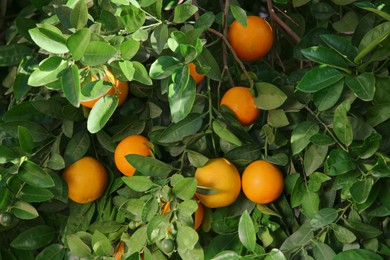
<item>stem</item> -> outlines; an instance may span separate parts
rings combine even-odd
[[[301,39],[292,29],[277,16],[273,8],[273,5],[272,0],[267,0],[267,5],[268,11],[272,20],[273,20],[281,26],[296,42],[299,42]]]

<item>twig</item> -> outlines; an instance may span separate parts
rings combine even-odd
[[[291,28],[278,17],[274,11],[273,7],[272,0],[267,0],[267,5],[268,11],[272,20],[273,20],[279,24],[296,42],[299,42],[301,39]]]
[[[227,56],[227,50],[225,41],[222,41],[222,50],[223,56],[222,54],[223,64],[223,70],[227,72],[228,79],[231,86],[233,87],[235,85],[231,74],[229,70]],[[225,2],[224,11],[223,31],[223,35],[225,36],[227,35],[228,21],[227,23],[228,17],[229,8],[230,4],[230,0],[226,0]]]

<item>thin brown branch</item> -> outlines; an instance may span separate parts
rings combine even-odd
[[[275,21],[280,26],[297,42],[299,42],[301,39],[292,29],[277,16],[275,12],[273,7],[272,0],[267,0],[267,6],[271,19]]]

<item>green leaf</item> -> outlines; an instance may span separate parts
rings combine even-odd
[[[231,11],[233,16],[243,27],[247,27],[247,18],[246,11],[239,6],[237,5],[232,4],[228,7],[230,7],[230,11]]]
[[[65,255],[65,247],[61,244],[51,244],[43,249],[35,258],[35,260],[49,260],[47,259],[54,260],[60,260],[64,259]]]
[[[213,80],[217,81],[221,81],[221,73],[219,65],[215,58],[208,49],[204,47],[201,53],[197,58],[197,60],[201,65],[202,66],[208,65],[210,68],[205,74],[205,76]]]
[[[286,258],[281,250],[274,248],[266,255],[267,256],[263,259],[266,260],[286,260]]]
[[[238,146],[241,146],[242,144],[241,140],[228,129],[226,124],[223,122],[217,119],[218,120],[214,120],[212,124],[213,130],[220,138],[228,142]]]
[[[81,59],[83,56],[90,42],[91,36],[91,31],[87,28],[83,28],[70,36],[67,40],[66,44],[68,48],[72,55],[73,59],[77,61]]]
[[[294,155],[299,153],[300,152],[310,143],[310,139],[311,137],[319,132],[319,127],[315,122],[309,121],[303,121],[298,124],[293,130],[291,136],[291,147]]]
[[[25,182],[33,186],[43,188],[47,188],[52,187],[54,186],[54,182],[50,175],[43,170],[40,166],[31,161],[27,160],[22,163],[23,164],[19,167],[18,176],[19,178]]]
[[[225,158],[232,162],[233,163],[238,166],[245,166],[252,162],[253,161],[259,159],[261,152],[261,148],[256,144],[251,143],[253,144],[244,144],[238,147],[234,148],[226,153],[225,154]]]
[[[337,254],[333,259],[334,260],[351,260],[362,259],[379,260],[383,260],[383,258],[379,255],[369,250],[365,249],[349,249],[351,250],[344,251]]]
[[[357,13],[353,11],[349,11],[338,21],[334,22],[332,25],[335,30],[340,33],[349,34],[354,32],[358,24],[359,20]]]
[[[173,143],[182,141],[185,137],[189,136],[196,133],[201,128],[203,120],[203,116],[202,116],[198,114],[191,114],[186,117],[186,118],[179,122],[170,124],[161,134],[159,137],[158,142],[163,143]]]
[[[345,81],[346,85],[350,88],[357,97],[365,101],[370,101],[374,98],[375,92],[375,76],[371,73],[365,72],[357,76],[346,76]]]
[[[388,10],[387,9],[387,13],[385,8],[383,8],[385,4],[381,4],[381,2],[378,2],[376,6],[372,3],[367,1],[361,1],[363,2],[359,2],[355,3],[356,6],[360,8],[374,13],[380,16],[389,21],[390,21],[390,15]],[[387,6],[388,8],[388,3]]]
[[[41,248],[49,244],[53,240],[55,235],[55,231],[52,227],[45,225],[37,225],[25,230],[16,237],[11,243],[11,245],[13,248],[25,250],[33,250]]]
[[[107,95],[99,99],[95,104],[90,112],[89,117],[88,115],[87,127],[88,131],[93,134],[98,132],[104,127],[111,117],[115,111],[118,105],[118,96],[114,94],[115,95]]]
[[[167,24],[161,24],[155,28],[152,33],[150,37],[150,40],[152,48],[155,50],[158,55],[162,52],[167,42],[168,38],[168,28]]]
[[[374,127],[384,122],[390,118],[390,102],[386,103],[383,103],[375,105],[369,108],[366,116],[367,120],[366,122],[372,126]]]
[[[31,75],[29,76],[28,83],[31,86],[40,86],[57,81],[59,79],[59,75],[68,68],[68,61],[64,60],[61,58],[56,56],[52,56],[43,60],[39,65],[39,67],[35,69]]]
[[[302,210],[303,214],[310,218],[314,218],[318,212],[319,208],[320,198],[319,199],[319,194],[311,191],[308,189],[307,188],[302,197]]]
[[[20,201],[16,201],[18,202],[15,202],[11,209],[11,211],[17,218],[25,220],[28,220],[37,218],[39,215],[38,211],[30,204],[26,202]]]
[[[133,245],[128,249],[128,253],[131,254],[137,253],[141,251],[144,247],[147,241],[147,228],[150,226],[148,225],[144,225],[137,229],[126,242],[131,245]]]
[[[352,143],[353,139],[353,134],[352,125],[348,118],[347,113],[349,112],[350,108],[350,101],[346,100],[337,107],[334,113],[333,124],[333,130],[337,137],[341,142],[347,146],[348,146]]]
[[[358,53],[354,60],[355,63],[358,63],[369,53],[377,46],[383,41],[387,38],[390,33],[390,22],[383,22],[375,27],[365,34],[359,45],[358,49]]]
[[[18,137],[20,148],[23,149],[21,150],[27,154],[31,154],[35,146],[33,138],[30,132],[27,127],[22,126],[18,126]]]
[[[183,225],[179,225],[178,228],[176,242],[177,242],[177,246],[179,250],[188,249],[193,249],[198,241],[199,240],[199,236],[197,232],[191,227],[185,226]]]
[[[91,140],[89,135],[87,131],[84,128],[84,130],[77,132],[69,141],[65,149],[64,155],[63,155],[66,165],[69,165],[82,158],[87,152],[90,146]]]
[[[318,229],[328,225],[332,223],[336,220],[338,216],[338,212],[336,209],[332,208],[324,208],[320,210],[317,213],[310,221],[311,226],[315,229]]]
[[[173,22],[176,23],[182,23],[189,19],[190,17],[198,11],[198,7],[195,6],[191,4],[180,4],[174,8],[174,15]]]
[[[289,123],[289,121],[283,109],[274,109],[269,111],[267,117],[267,121],[269,124],[271,126],[275,128],[283,127],[288,125]]]
[[[100,80],[96,80],[96,81],[89,82],[85,84],[81,87],[80,100],[81,101],[88,101],[96,99],[101,97],[109,91],[112,87],[112,83],[107,81]]]
[[[61,77],[61,85],[64,92],[64,94],[67,99],[73,106],[78,107],[79,107],[80,103],[80,82],[79,73],[77,65],[73,64],[72,66],[65,70],[64,74]]]
[[[329,47],[335,51],[340,55],[346,59],[350,60],[348,61],[353,61],[357,54],[357,48],[353,45],[352,44],[350,39],[346,37],[333,34],[324,34],[320,36],[322,41]]]
[[[66,236],[66,240],[69,248],[72,254],[72,255],[80,257],[90,257],[90,256],[92,252],[88,245],[84,243],[84,241],[75,234],[71,234]]]
[[[137,53],[140,47],[140,42],[133,40],[127,40],[123,42],[122,42],[120,46],[120,50],[122,58],[125,60],[129,60],[133,58]]]
[[[314,93],[313,97],[313,101],[319,111],[323,111],[327,110],[335,105],[339,99],[343,91],[344,87],[344,80],[340,80],[334,84],[318,91]]]
[[[153,83],[146,70],[145,66],[141,63],[136,61],[132,61],[135,71],[133,78],[134,81],[137,81],[145,85],[152,85]]]
[[[210,28],[214,22],[215,20],[215,16],[213,12],[209,11],[201,15],[196,21],[194,25],[194,28],[198,28],[203,30],[204,31]]]
[[[93,66],[100,65],[105,63],[114,56],[117,52],[116,48],[115,48],[109,44],[101,41],[90,41],[87,46],[85,50],[83,55],[80,60],[85,66]]]
[[[354,231],[354,232],[357,236],[358,237],[362,239],[369,239],[374,238],[380,236],[383,232],[379,229],[369,224],[363,223],[355,220],[349,219],[345,221],[346,226]]]
[[[355,182],[351,187],[350,190],[352,198],[356,203],[361,204],[366,202],[370,194],[374,183],[373,179],[369,178],[364,180]]]
[[[327,135],[325,134],[318,133],[314,135],[310,138],[310,140],[313,144],[320,145],[331,145],[335,143],[333,139]]]
[[[307,72],[305,74],[301,80],[296,87],[299,90],[306,93],[314,93],[320,90],[330,86],[342,79],[344,77],[342,73],[335,69],[324,65],[320,65],[315,67]]]
[[[28,56],[32,54],[32,50],[25,45],[19,44],[11,44],[9,45],[1,45],[0,48],[0,67],[3,67],[16,65],[20,63],[25,56]]]
[[[320,190],[322,183],[327,182],[325,181],[331,180],[331,177],[328,176],[320,172],[312,172],[314,173],[310,174],[309,179],[308,189],[313,192],[317,192]]]
[[[325,47],[319,46],[315,46],[305,49],[301,50],[302,54],[307,58],[317,63],[329,66],[334,68],[343,70],[347,73],[351,73],[350,68],[349,70],[348,65],[342,57],[332,50]]]
[[[164,177],[168,176],[171,171],[174,170],[172,166],[161,161],[157,159],[140,155],[134,154],[130,154],[125,156],[128,162],[141,173],[146,176],[160,177]]]
[[[16,158],[17,158],[17,154],[11,149],[4,145],[0,144],[0,164],[4,164],[11,161],[12,160]],[[18,127],[20,127],[19,125]]]
[[[126,5],[122,10],[120,14],[120,17],[122,21],[125,26],[128,33],[131,33],[136,31],[145,23],[146,17],[145,13],[134,5]]]
[[[336,224],[333,223],[331,226],[334,234],[338,241],[344,244],[348,244],[354,242],[356,239],[356,237],[354,233],[345,227],[340,225]]]
[[[70,23],[74,29],[78,30],[82,28],[87,24],[88,18],[88,10],[87,5],[85,1],[79,0],[81,1],[77,1],[76,5],[73,8],[70,14]]]
[[[247,210],[246,209],[242,215],[241,215],[238,228],[238,232],[239,238],[242,243],[248,250],[253,251],[254,251],[256,244],[256,233],[254,224]]]
[[[60,54],[67,53],[68,49],[66,45],[66,39],[59,29],[52,25],[46,24],[44,25],[38,25],[39,27],[29,30],[30,35],[33,41],[41,48],[51,53]]]
[[[294,8],[302,6],[310,2],[310,0],[294,0],[292,1],[293,5]]]
[[[312,229],[309,223],[305,221],[305,223],[301,225],[297,231],[296,231],[286,239],[284,241],[280,247],[279,250],[283,251],[285,255],[286,258],[289,259],[292,253],[299,249],[312,239],[314,238],[314,234]]]
[[[172,75],[175,71],[181,67],[183,67],[183,65],[177,58],[170,56],[159,56],[158,59],[153,62],[150,68],[149,74],[152,79],[163,79]]]
[[[172,189],[172,191],[179,199],[186,200],[191,199],[194,195],[196,191],[197,186],[197,182],[195,178],[184,178],[175,183],[175,184]]]
[[[172,122],[176,123],[186,118],[190,114],[194,104],[196,96],[196,84],[194,80],[190,77],[189,72],[188,66],[184,66],[173,74],[173,83],[169,85],[168,90],[168,100],[170,108],[170,112],[172,117]]]
[[[306,175],[310,175],[322,165],[328,153],[328,146],[320,145],[320,146],[313,144],[309,146],[305,152],[303,162],[304,168]]]
[[[355,169],[355,165],[352,159],[346,151],[339,149],[333,149],[329,154],[324,166],[325,170],[325,173],[330,176],[335,176],[344,174]]]
[[[279,107],[284,103],[287,98],[286,94],[282,92],[279,88],[272,84],[264,82],[259,82],[261,83],[256,83],[255,86],[257,94],[254,100],[257,108],[265,110],[270,110],[275,109]]]
[[[205,165],[209,159],[209,158],[198,152],[190,150],[187,150],[187,156],[190,163],[192,165],[195,167],[201,167]]]
[[[54,197],[53,193],[49,190],[45,188],[40,188],[28,185],[25,185],[22,189],[20,193],[20,199],[26,202],[41,202],[46,201]]]
[[[125,177],[122,177],[123,182],[134,191],[143,192],[148,190],[154,186],[155,185],[148,177],[144,176],[132,176],[128,177],[124,176]]]
[[[334,259],[334,257],[336,254],[332,248],[328,245],[324,243],[318,242],[317,241],[313,249],[313,253],[314,259]]]
[[[99,256],[106,256],[111,254],[112,248],[110,240],[102,233],[97,230],[93,233],[92,238],[92,247],[94,252]]]

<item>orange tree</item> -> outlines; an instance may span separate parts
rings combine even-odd
[[[0,122],[0,254],[2,259],[348,259],[387,259],[390,255],[389,219],[390,211],[390,102],[389,52],[390,8],[388,0],[368,1],[340,0],[325,1],[303,0],[213,1],[117,0],[33,0],[29,1],[1,1],[1,30],[0,63],[1,69]],[[241,182],[245,187],[234,200],[220,207],[207,207],[193,197],[224,196],[217,186],[207,181],[207,170],[215,158],[221,158],[235,176],[234,192]],[[86,164],[78,164],[76,176],[82,180],[75,194],[86,194],[98,182],[107,188],[88,204],[71,201],[64,175],[83,157],[93,158],[102,176]],[[131,135],[142,135],[146,141],[140,144],[147,152],[124,154],[126,161],[137,170],[130,176],[123,175],[115,165],[114,154],[118,144]],[[221,99],[234,86],[247,87],[252,95],[231,97],[228,102],[255,107],[254,119],[243,124],[239,117],[251,116],[230,109]],[[218,183],[228,182],[225,171],[211,168],[210,177]],[[204,215],[201,227],[194,230],[194,214],[202,206]],[[128,87],[128,95],[120,107],[118,82]],[[91,109],[80,104],[96,99]],[[197,168],[202,174],[202,186],[196,178]],[[123,150],[135,151],[140,147],[126,146]],[[267,204],[260,204],[258,198],[265,198]]]

